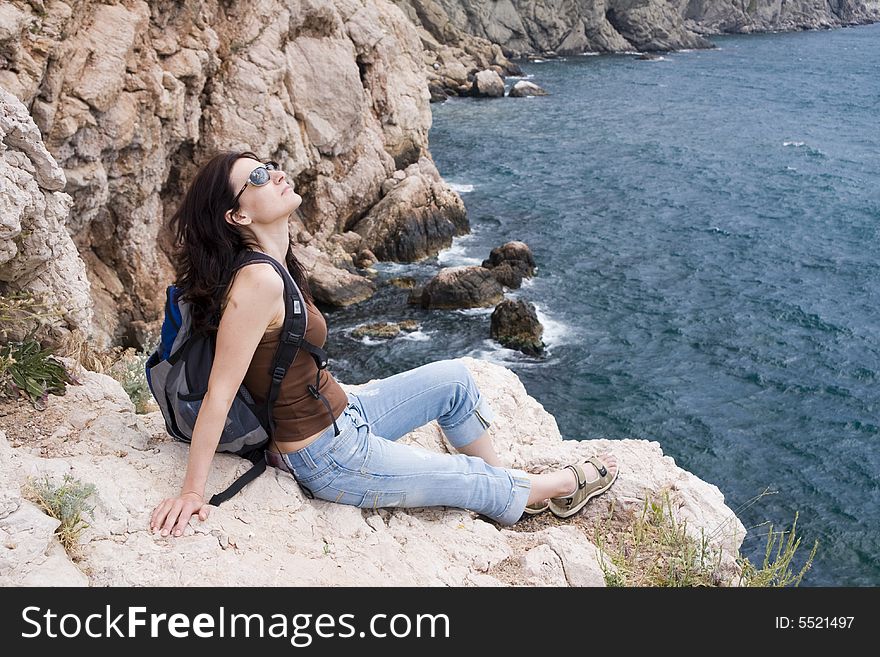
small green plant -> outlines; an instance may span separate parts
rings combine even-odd
[[[153,397],[146,380],[145,371],[145,364],[151,353],[145,350],[137,352],[133,349],[127,349],[115,363],[109,368],[109,374],[120,383],[134,405],[137,413],[146,413],[150,411],[153,405]]]
[[[607,586],[721,586],[734,584],[722,574],[722,550],[711,545],[721,528],[707,535],[701,530],[699,538],[687,531],[687,522],[675,520],[668,494],[665,490],[661,502],[646,499],[641,512],[613,529],[609,527],[613,513],[595,528],[596,543],[612,562],[610,567],[603,558],[600,563]],[[773,532],[771,525],[764,561],[761,568],[757,568],[745,557],[737,554],[735,561],[739,575],[735,584],[740,586],[798,586],[811,565],[818,547],[815,543],[803,567],[797,573],[792,570],[793,559],[801,541],[796,535],[797,513],[790,532]]]
[[[29,479],[25,494],[50,516],[61,522],[55,531],[63,547],[72,558],[79,559],[78,541],[83,530],[89,527],[83,518],[85,514],[91,514],[95,506],[87,506],[87,500],[97,490],[93,484],[85,484],[65,473],[61,485],[57,485],[46,476],[41,480]]]
[[[42,349],[40,344],[32,337],[20,342],[11,342],[0,346],[0,396],[28,396],[36,408],[41,410],[45,408],[48,394],[64,395],[66,391],[65,384],[77,382],[62,363],[54,358],[49,349]]]
[[[716,586],[720,584],[721,551],[713,548],[703,532],[698,540],[687,531],[687,521],[680,522],[674,518],[668,492],[664,492],[662,499],[658,502],[646,498],[641,512],[624,528],[609,533],[604,522],[596,531],[597,545],[610,556],[614,569],[601,562],[607,586],[672,586],[677,587]]]
[[[796,574],[792,569],[792,563],[796,552],[800,545],[802,537],[797,537],[796,532],[798,514],[797,511],[790,531],[784,531],[774,532],[772,524],[770,526],[763,564],[759,570],[747,558],[742,557],[740,563],[742,570],[740,581],[740,586],[757,587],[775,587],[798,586],[805,574],[810,568],[818,548],[818,540],[816,540],[804,564]]]

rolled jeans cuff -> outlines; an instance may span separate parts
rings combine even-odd
[[[452,427],[441,426],[445,435],[452,445],[457,449],[467,445],[480,437],[495,420],[495,413],[484,397],[480,396],[473,410],[463,421]]]
[[[512,488],[509,502],[507,507],[501,516],[496,519],[498,523],[507,526],[515,524],[522,516],[528,501],[531,486],[531,482],[527,473],[521,470],[508,468],[507,470],[512,482]]]

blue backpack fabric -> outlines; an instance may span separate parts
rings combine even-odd
[[[233,272],[253,263],[270,263],[285,282],[285,317],[278,348],[271,364],[271,383],[266,405],[259,405],[242,383],[231,405],[216,451],[237,454],[253,462],[254,466],[224,491],[213,496],[209,503],[215,506],[230,498],[264,471],[267,463],[265,449],[274,436],[275,424],[272,409],[280,391],[281,383],[301,347],[307,349],[315,359],[318,370],[315,384],[306,386],[311,394],[325,403],[338,436],[339,432],[328,400],[318,391],[321,370],[327,367],[328,360],[325,351],[304,339],[307,327],[307,315],[304,298],[286,268],[268,255],[247,250],[236,262]],[[206,393],[215,353],[215,336],[192,332],[192,306],[180,298],[181,291],[173,284],[166,289],[165,314],[159,344],[146,363],[146,376],[149,387],[162,412],[168,433],[176,440],[190,443],[201,403]],[[300,485],[306,495],[312,497],[308,489]]]

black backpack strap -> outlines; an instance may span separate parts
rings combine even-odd
[[[210,505],[217,506],[231,498],[239,492],[242,488],[262,474],[266,469],[267,464],[265,454],[261,448],[251,453],[248,457],[254,464],[247,472],[240,477],[224,491],[213,495],[209,502]]]

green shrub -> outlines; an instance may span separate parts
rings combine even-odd
[[[52,357],[50,349],[42,349],[39,343],[31,337],[21,342],[11,342],[0,346],[0,396],[27,396],[38,409],[45,409],[48,394],[65,395],[67,383],[77,383],[62,363]]]
[[[783,531],[775,532],[771,523],[762,568],[757,568],[746,558],[741,558],[740,563],[742,570],[740,581],[740,586],[757,587],[773,587],[798,586],[804,575],[810,568],[818,548],[818,541],[815,541],[805,563],[797,573],[792,571],[792,563],[796,552],[800,545],[802,538],[796,536],[796,528],[798,516],[797,511],[790,532]]]
[[[134,405],[137,413],[146,413],[153,409],[155,405],[152,394],[147,383],[145,372],[145,364],[151,352],[146,350],[137,352],[133,349],[127,349],[110,368],[108,373],[120,383]]]
[[[792,569],[793,559],[801,541],[796,535],[797,513],[790,532],[773,532],[771,525],[764,561],[761,568],[757,568],[745,557],[738,555],[734,559],[740,574],[736,582],[724,578],[721,567],[722,549],[713,547],[711,539],[715,538],[720,528],[707,536],[701,530],[699,539],[687,532],[687,522],[675,520],[668,492],[664,491],[662,500],[658,502],[646,499],[641,512],[623,523],[618,519],[615,527],[610,526],[612,514],[595,528],[596,543],[609,558],[613,568],[601,560],[606,586],[722,586],[726,585],[751,586],[798,586],[806,572],[810,568],[818,546],[816,541],[802,569],[795,573]]]
[[[70,474],[65,474],[61,486],[51,482],[47,475],[42,481],[29,479],[25,493],[26,496],[37,504],[50,516],[56,519],[61,523],[55,531],[62,545],[71,557],[75,559],[79,558],[78,541],[83,530],[89,527],[83,518],[85,514],[91,514],[95,506],[87,506],[87,500],[97,490],[93,484],[85,484],[75,479]]]

